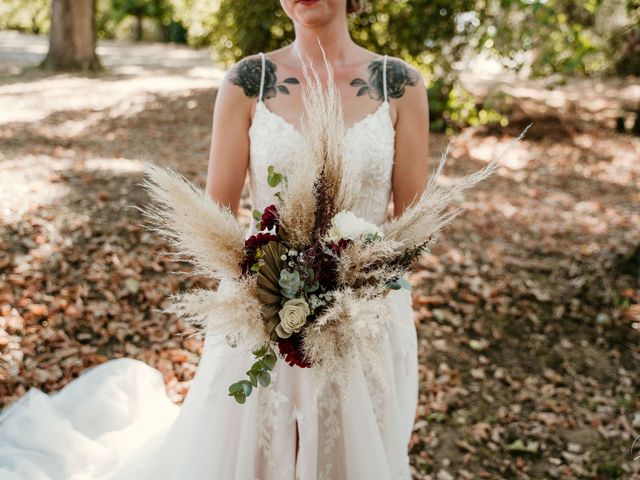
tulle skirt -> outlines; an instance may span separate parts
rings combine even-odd
[[[166,396],[161,373],[141,362],[129,359],[112,360],[89,370],[52,396],[33,389],[0,415],[0,480],[130,480],[225,480],[410,479],[408,445],[413,426],[418,394],[417,345],[410,292],[404,290],[389,292],[387,299],[391,313],[384,342],[384,383],[370,373],[366,365],[354,362],[346,390],[329,385],[320,396],[314,395],[313,370],[289,366],[283,361],[277,361],[270,387],[256,389],[242,406],[226,393],[230,384],[244,377],[252,362],[251,356],[241,355],[217,338],[207,338],[199,366],[188,393],[181,407],[174,405]]]

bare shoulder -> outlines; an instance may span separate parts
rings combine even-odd
[[[405,95],[410,96],[420,90],[424,90],[424,79],[421,73],[414,67],[402,59],[394,56],[387,56],[387,82],[388,94],[390,98],[403,98]]]
[[[278,67],[276,61],[278,54],[281,49],[265,54],[264,65],[264,73],[263,68],[262,57],[259,53],[245,57],[234,64],[228,72],[227,79],[228,82],[240,88],[244,95],[249,98],[258,98],[260,91],[261,80],[263,83],[263,98],[267,99],[275,97],[278,93],[287,95],[291,86],[301,84],[297,78],[289,76],[285,78],[278,78]]]
[[[233,89],[235,96],[241,92],[245,97],[252,98],[257,98],[259,94],[260,84],[262,72],[262,59],[260,54],[254,54],[245,57],[239,60],[228,69],[225,75],[225,82],[239,88]],[[269,69],[268,65],[270,61],[265,61],[265,73]]]
[[[386,72],[384,68],[384,56],[367,50],[366,56],[368,57],[366,78],[357,78],[352,81],[351,86],[358,87],[357,96],[367,95],[371,98],[381,101],[384,97],[384,87],[386,86],[388,98],[393,99],[400,99],[406,96],[412,96],[417,94],[411,91],[424,90],[424,80],[420,72],[412,66],[400,58],[393,56],[386,56]]]

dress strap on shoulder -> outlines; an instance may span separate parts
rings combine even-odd
[[[387,64],[387,56],[385,53],[383,61],[383,83],[384,101],[386,102],[388,101],[387,96],[387,84],[386,80]]]
[[[262,64],[261,67],[261,76],[259,94],[258,100],[259,102],[263,101],[263,91],[265,75],[265,54],[262,52],[260,52]]]

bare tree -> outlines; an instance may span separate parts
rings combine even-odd
[[[41,64],[42,68],[54,70],[98,70],[102,68],[96,52],[95,5],[95,0],[52,0],[52,9],[49,48],[48,54]]]

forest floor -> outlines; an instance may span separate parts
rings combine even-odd
[[[640,102],[640,82],[577,80],[554,86],[489,74],[468,86],[479,95],[500,86],[500,106],[511,121],[506,128],[473,127],[456,134],[445,171],[448,178],[478,170],[531,122],[535,123],[523,141],[515,145],[496,174],[467,195],[462,205],[467,211],[446,228],[431,253],[423,257],[411,277],[420,351],[420,402],[410,449],[415,479],[447,479],[640,478],[640,453],[633,441],[640,432],[640,297],[639,285],[640,243],[640,138],[614,133],[614,117],[622,102]],[[139,185],[144,160],[173,167],[202,184],[206,174],[212,110],[222,71],[209,63],[206,53],[173,46],[101,43],[99,51],[109,69],[98,75],[46,74],[31,67],[46,51],[46,39],[0,33],[0,408],[7,406],[33,386],[52,393],[93,365],[122,356],[137,358],[163,371],[170,398],[181,403],[197,365],[201,346],[175,318],[160,312],[169,294],[206,282],[172,274],[186,267],[160,255],[169,247],[145,228],[137,207],[148,200]],[[433,133],[430,144],[434,165],[450,138]],[[246,194],[243,203],[247,217],[250,208]]]

